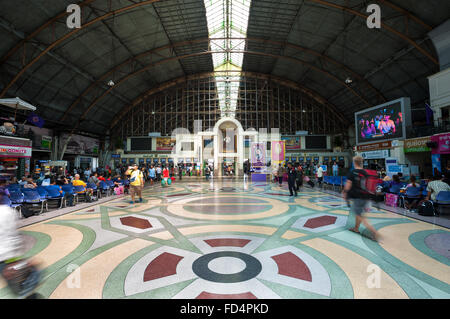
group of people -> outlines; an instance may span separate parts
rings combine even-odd
[[[301,164],[297,163],[293,164],[294,163],[289,162],[286,169],[280,163],[278,168],[274,169],[273,174],[273,181],[279,183],[280,187],[282,186],[283,178],[287,173],[287,180],[290,192],[290,196],[296,196],[299,189],[303,184],[303,182],[307,182],[310,186],[314,187],[314,184],[309,177],[311,171],[306,171]],[[319,187],[322,187],[323,180],[325,173],[325,171],[322,165],[316,165],[314,171]],[[333,176],[338,176],[338,166],[335,162],[332,167]]]

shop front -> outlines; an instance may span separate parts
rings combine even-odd
[[[13,181],[22,177],[30,174],[30,161],[32,154],[32,140],[21,138],[16,138],[4,136],[0,136],[0,179],[9,181]]]
[[[370,169],[381,171],[386,171],[386,158],[394,155],[392,151],[393,146],[391,141],[387,141],[385,142],[381,142],[375,143],[356,146],[356,153],[364,158],[364,167]]]
[[[450,166],[450,133],[443,133],[445,134],[440,134],[432,136],[431,139],[433,146],[431,153],[433,174],[434,176],[437,172],[442,173],[446,171],[446,168]]]
[[[423,179],[424,178],[432,174],[432,168],[431,149],[428,144],[431,142],[431,138],[429,135],[428,137],[424,137],[405,140],[404,144],[405,162],[410,166],[411,174]]]

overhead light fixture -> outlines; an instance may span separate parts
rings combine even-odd
[[[111,87],[115,85],[114,81],[112,80],[111,79],[108,83],[108,87],[109,86]]]

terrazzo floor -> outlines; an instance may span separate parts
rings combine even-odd
[[[301,298],[371,298],[450,298],[450,231],[445,228],[374,208],[367,215],[369,220],[381,233],[383,241],[373,242],[361,225],[362,236],[347,230],[355,224],[347,205],[341,198],[309,188],[301,189],[298,197],[290,197],[286,185],[232,181],[213,182],[176,182],[167,188],[155,187],[144,190],[144,202],[130,205],[128,197],[116,199],[24,227],[20,229],[27,241],[27,257],[33,257],[41,262],[43,281],[36,291],[46,298],[72,299],[123,298],[179,299],[228,298],[296,299]],[[14,298],[4,282],[0,280],[0,298]]]

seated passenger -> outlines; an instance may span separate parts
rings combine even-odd
[[[407,210],[411,210],[416,209],[420,200],[420,196],[419,198],[410,198],[406,197],[405,200],[405,208],[406,206]],[[410,178],[410,182],[407,186],[405,192],[406,193],[408,189],[408,188],[412,188],[412,187],[420,189],[420,185],[416,183],[416,179],[414,175],[413,174]]]
[[[49,186],[50,184],[50,175],[46,175],[44,179],[45,180],[43,180],[41,185],[44,186]]]
[[[450,186],[442,180],[445,178],[443,175],[434,175],[433,180],[434,181],[429,182],[426,189],[428,193],[426,199],[427,200],[435,201],[437,196],[439,192],[444,191],[450,191]]]
[[[390,183],[390,187],[401,185],[402,183],[399,176],[397,175],[393,175],[392,181]]]
[[[36,182],[35,184],[34,181],[31,179],[33,178],[28,178],[27,180],[27,184],[26,184],[23,186],[24,188],[35,189],[37,186]]]
[[[83,181],[80,179],[80,175],[78,174],[76,174],[72,183],[74,187],[75,186],[83,186],[86,190],[86,194],[90,195],[91,197],[93,194],[93,189],[89,188],[87,188],[87,184]],[[76,192],[79,193],[83,193],[82,191],[80,192]]]

